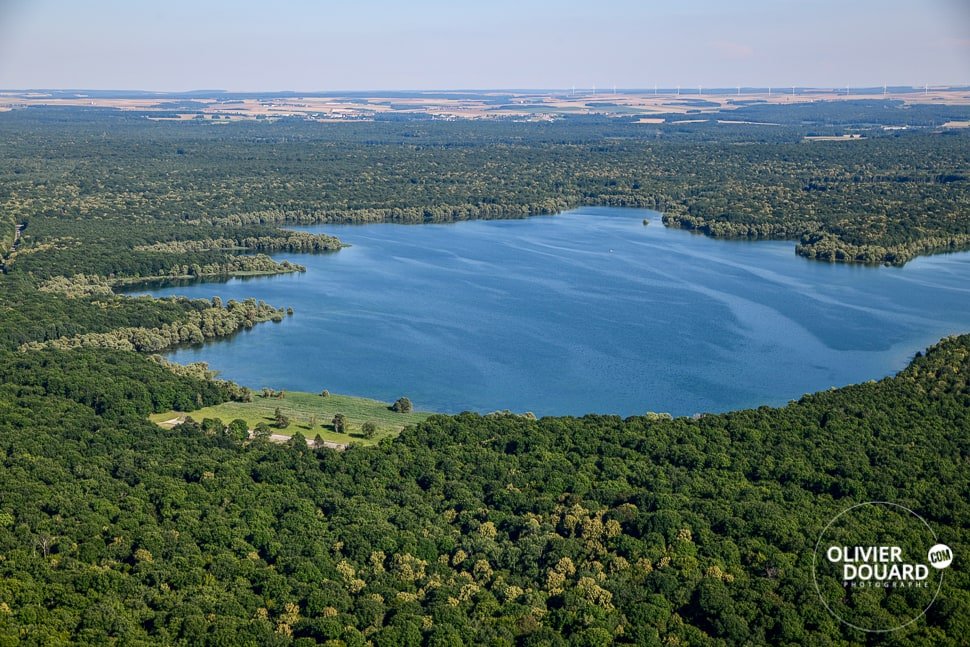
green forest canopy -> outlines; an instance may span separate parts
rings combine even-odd
[[[532,419],[510,415],[435,416],[376,446],[337,452],[248,440],[210,425],[161,430],[146,419],[153,412],[191,410],[253,395],[212,377],[199,367],[174,369],[143,353],[220,336],[286,314],[264,303],[116,297],[111,288],[135,279],[299,270],[251,253],[284,250],[323,254],[340,248],[339,240],[284,232],[279,225],[311,222],[434,221],[549,213],[580,204],[642,205],[664,211],[670,225],[696,228],[710,235],[799,238],[798,253],[831,260],[898,263],[921,253],[961,247],[968,236],[968,134],[929,127],[887,135],[872,126],[861,141],[804,143],[810,127],[792,119],[777,127],[654,126],[592,119],[551,123],[237,124],[221,125],[149,123],[138,115],[97,111],[31,110],[0,114],[0,212],[8,251],[16,224],[25,225],[20,243],[5,256],[0,299],[0,644],[435,644],[835,644],[871,642],[829,616],[811,587],[811,552],[822,525],[852,502],[891,500],[918,510],[958,556],[942,594],[923,620],[882,640],[888,643],[958,644],[970,631],[970,587],[959,557],[969,551],[970,336],[947,339],[894,378],[804,397],[792,405],[686,419],[596,417]]]
[[[788,406],[690,418],[592,416],[533,420],[515,416],[434,416],[389,442],[337,452],[238,440],[191,426],[166,432],[144,419],[147,413],[226,397],[209,383],[175,375],[140,355],[121,351],[40,351],[0,355],[0,644],[88,644],[105,641],[201,644],[436,644],[836,644],[869,642],[828,615],[812,588],[811,555],[818,533],[828,520],[854,501],[891,500],[918,510],[959,557],[970,551],[970,469],[970,336],[948,339],[894,378],[805,397]],[[964,567],[957,562],[946,574],[944,592],[923,620],[888,637],[887,644],[959,644],[970,628],[970,584]]]

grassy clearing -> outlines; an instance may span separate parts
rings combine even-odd
[[[150,415],[152,421],[163,426],[172,426],[161,424],[181,416],[189,415],[197,421],[207,418],[218,418],[227,423],[238,418],[246,421],[251,429],[261,422],[270,426],[273,434],[290,435],[299,432],[311,441],[318,433],[323,440],[345,444],[351,442],[366,445],[376,444],[380,439],[397,435],[406,425],[420,422],[433,414],[429,412],[395,413],[389,409],[389,403],[362,398],[332,394],[326,397],[311,393],[287,391],[283,399],[256,397],[250,403],[228,402],[190,412],[172,411]],[[342,413],[347,421],[348,434],[334,433],[331,421],[336,413]],[[290,425],[284,429],[275,428],[275,411],[277,407],[290,419]],[[371,440],[361,436],[361,426],[368,421],[374,422],[378,431]],[[310,416],[316,416],[316,425],[310,426]]]

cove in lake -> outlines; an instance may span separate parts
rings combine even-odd
[[[252,387],[335,392],[388,400],[407,394],[419,408],[443,412],[508,410],[552,414],[669,412],[678,415],[781,404],[812,391],[883,377],[904,368],[914,353],[944,336],[970,330],[970,252],[919,258],[900,268],[833,265],[796,257],[792,242],[718,240],[663,227],[656,212],[632,209],[584,208],[558,215],[506,221],[476,221],[442,225],[331,225],[302,228],[336,235],[353,246],[328,255],[277,254],[273,257],[306,265],[307,273],[156,288],[150,294],[243,300],[251,296],[296,311],[281,324],[265,323],[231,338],[167,353],[178,362],[206,361],[224,377]]]

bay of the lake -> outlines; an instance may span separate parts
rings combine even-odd
[[[583,208],[563,214],[519,220],[462,222],[442,225],[327,225],[302,228],[336,235],[352,246],[327,255],[273,254],[308,267],[305,273],[153,288],[150,294],[245,300],[249,296],[296,310],[280,324],[266,323],[230,338],[166,354],[178,362],[206,361],[224,377],[251,387],[332,392],[389,400],[407,394],[418,408],[443,412],[508,410],[549,414],[669,412],[678,415],[782,404],[805,393],[887,376],[905,367],[914,353],[946,335],[970,331],[970,252],[917,258],[902,268],[852,266],[811,261],[795,256],[792,241],[724,241],[663,227],[656,211],[612,208]]]

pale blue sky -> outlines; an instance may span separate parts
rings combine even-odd
[[[970,84],[970,0],[683,0],[679,1],[623,0],[573,1],[491,0],[487,2],[359,0],[355,2],[327,0],[0,0],[0,88],[63,88],[181,90],[217,88],[231,90],[319,90],[602,87],[705,86],[804,86]]]

